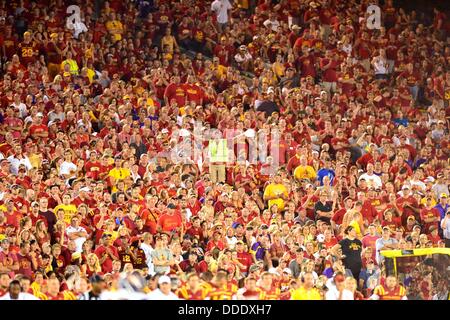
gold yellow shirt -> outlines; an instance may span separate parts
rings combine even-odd
[[[121,22],[117,20],[111,20],[113,21],[108,21],[106,24],[106,28],[110,33],[114,35],[114,39],[119,42],[122,38],[123,26]]]
[[[420,202],[420,205],[421,203],[424,207],[426,205],[427,199],[428,198],[422,198]],[[437,201],[433,198],[432,199],[431,206],[433,207],[437,205]],[[31,159],[30,160],[31,162]]]
[[[300,180],[304,179],[315,180],[316,176],[316,173],[313,167],[309,166],[310,165],[304,166],[301,165],[297,167],[294,172],[294,175],[296,179]]]
[[[286,197],[288,197],[288,193],[286,187],[282,184],[274,184],[272,183],[267,186],[264,192],[264,197],[278,197],[278,198],[271,200],[268,201],[269,209],[273,204],[277,205],[279,210],[283,210],[284,208],[284,200],[280,197],[283,193]]]
[[[41,161],[42,163],[41,157],[37,154],[30,154],[28,157],[33,168],[37,168],[37,169],[41,167]]]
[[[303,287],[300,288],[293,291],[291,296],[291,300],[322,300],[322,298],[319,292],[316,288],[313,288],[309,290],[307,290]]]
[[[72,216],[77,212],[77,210],[76,206],[71,204],[69,205],[62,204],[55,207],[54,210],[55,216],[59,210],[62,209],[63,209],[64,213],[64,221],[66,224],[70,224]]]

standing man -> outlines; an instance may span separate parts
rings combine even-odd
[[[397,249],[397,240],[393,238],[391,238],[391,232],[389,228],[389,227],[385,226],[382,230],[382,237],[376,240],[375,247],[376,245],[376,261],[379,266],[384,259],[384,257],[380,255],[380,251],[382,250],[386,250]]]
[[[216,0],[212,2],[211,7],[211,11],[215,13],[216,15],[218,27],[219,32],[222,33],[227,26],[229,18],[229,16],[231,17],[231,12],[232,6],[229,0]],[[230,22],[232,22],[231,18]]]
[[[112,264],[114,260],[119,260],[119,255],[117,249],[112,245],[111,234],[102,234],[102,244],[96,249],[94,253],[98,256],[101,267],[103,272],[108,273],[112,271]]]
[[[443,231],[443,237],[445,242],[445,246],[446,248],[450,248],[450,210],[448,210],[444,218],[441,222],[441,227]]]
[[[353,226],[349,226],[344,230],[347,237],[339,242],[342,249],[342,253],[345,257],[343,261],[346,268],[351,270],[354,278],[359,282],[359,276],[362,266],[361,251],[362,253],[362,242],[356,238],[357,234],[356,230]]]

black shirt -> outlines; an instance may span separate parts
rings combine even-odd
[[[323,212],[331,212],[332,210],[332,202],[328,202],[322,203],[321,201],[317,201],[314,207],[315,217],[316,215],[316,220],[320,220],[325,222],[330,223],[331,218],[321,216],[321,217],[318,216],[317,211],[318,210],[319,210]]]
[[[45,218],[47,222],[48,226],[48,231],[52,238],[53,238],[54,226],[56,224],[57,220],[55,215],[52,211],[48,210],[44,212],[43,211],[39,211],[39,215]]]
[[[346,256],[344,260],[343,260],[345,267],[352,270],[356,268],[360,268],[362,265],[361,255],[362,249],[362,243],[361,241],[357,239],[351,240],[347,238],[342,240],[338,243],[341,245],[342,249],[342,253]]]

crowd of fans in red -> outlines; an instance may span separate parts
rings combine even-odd
[[[119,292],[123,274],[145,278],[140,290],[155,299],[175,298],[192,299],[354,299],[449,298],[446,277],[424,263],[413,263],[400,279],[390,277],[380,250],[450,247],[449,182],[449,146],[450,56],[448,16],[435,8],[431,16],[394,7],[391,0],[380,3],[382,28],[370,29],[366,7],[374,1],[302,0],[172,1],[55,1],[0,1],[0,46],[3,54],[0,87],[1,122],[0,133],[0,296],[12,298],[24,293],[42,299],[98,299],[101,292]],[[277,144],[261,142],[257,147],[278,152],[249,163],[250,138],[238,134],[228,145],[231,151],[243,146],[237,163],[196,163],[186,154],[182,163],[173,163],[168,155],[184,137],[177,135],[181,128],[191,132],[196,121],[208,129],[280,132]],[[67,23],[66,6],[79,3],[81,19]],[[280,165],[271,165],[275,156]]]

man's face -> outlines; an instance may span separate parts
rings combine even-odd
[[[112,237],[108,236],[106,238],[105,237],[103,242],[105,246],[109,246],[111,243],[111,238]]]
[[[193,253],[189,254],[189,260],[191,263],[195,263],[197,260],[197,255],[195,254],[191,254]]]
[[[13,299],[18,299],[18,297],[21,291],[21,288],[19,284],[13,284],[10,288],[9,290],[10,296]]]
[[[41,198],[39,202],[41,207],[42,208],[46,208],[48,206],[48,202],[47,198]]]
[[[9,241],[2,241],[1,246],[1,248],[5,251],[7,251],[8,250],[10,245]]]
[[[194,289],[198,287],[199,283],[199,278],[197,276],[193,276],[189,279],[188,284],[191,289]]]
[[[79,222],[78,218],[73,218],[71,221],[71,223],[72,227],[76,227],[74,228],[78,227],[78,222]]]
[[[169,283],[164,283],[160,284],[160,290],[165,294],[169,294],[171,290],[171,284]]]
[[[63,203],[67,205],[68,204],[69,204],[71,199],[70,196],[71,195],[64,195],[63,199]]]
[[[304,279],[304,283],[303,283],[306,288],[312,288],[314,285],[314,279],[312,275],[312,274],[307,273],[306,275],[305,273]]]
[[[247,281],[246,286],[245,286],[247,290],[251,291],[255,291],[256,289],[256,281],[255,279],[251,279]]]
[[[392,288],[396,286],[397,280],[396,282],[396,278],[391,276],[386,279],[386,285],[388,288]]]
[[[10,280],[9,276],[6,274],[2,274],[0,277],[0,287],[7,288],[9,284]]]

